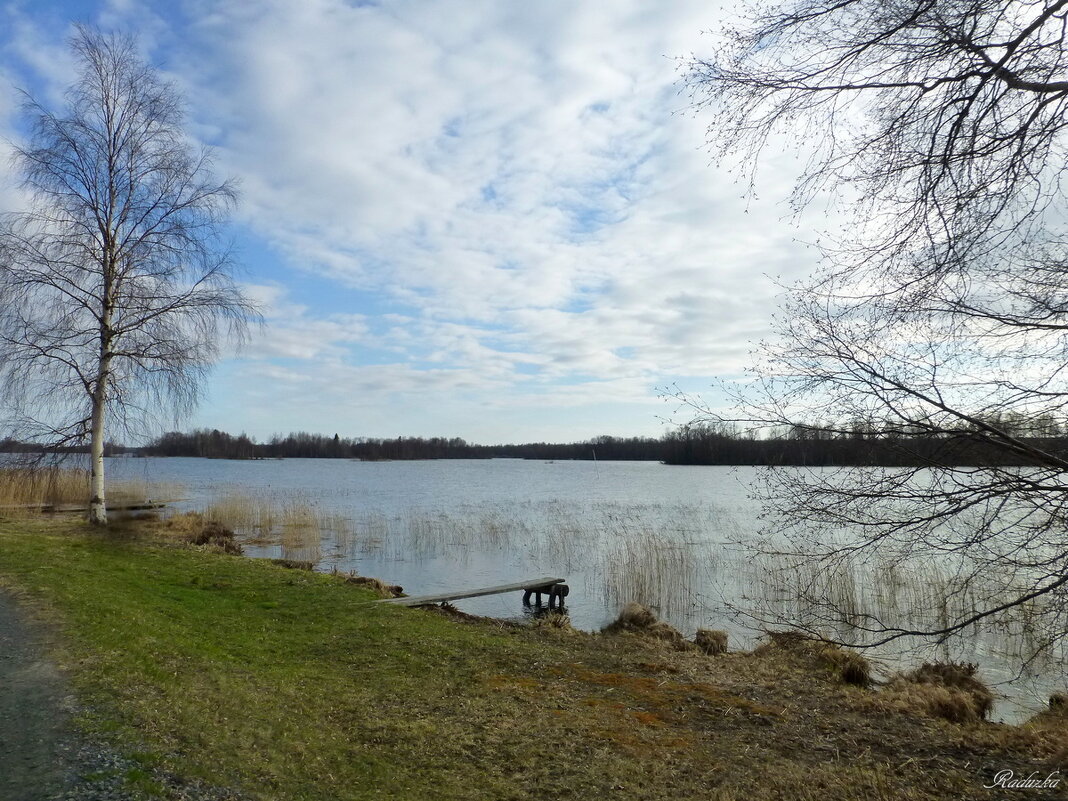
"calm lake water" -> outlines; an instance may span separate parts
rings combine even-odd
[[[245,536],[248,555],[313,559],[321,570],[352,571],[402,585],[408,594],[425,594],[515,582],[542,576],[565,577],[571,589],[566,608],[575,627],[595,631],[612,620],[624,603],[634,600],[652,607],[660,617],[690,635],[699,627],[727,629],[733,648],[748,648],[760,633],[744,612],[776,606],[769,596],[767,565],[738,545],[756,536],[759,508],[747,495],[758,469],[747,467],[666,466],[658,463],[507,460],[369,462],[303,459],[238,461],[179,458],[109,459],[109,477],[181,485],[181,508],[200,509],[243,496],[276,506],[276,519],[288,509],[319,514],[323,536],[294,536],[279,522],[273,535]],[[1031,673],[1018,679],[1018,654],[1027,644],[988,633],[938,648],[897,645],[869,654],[887,672],[935,658],[979,663],[981,675],[1004,695],[994,717],[1015,721],[1044,706],[1050,692],[1068,685],[1063,652],[1033,667]],[[456,601],[463,611],[502,618],[520,618],[530,613],[522,607],[520,593]]]

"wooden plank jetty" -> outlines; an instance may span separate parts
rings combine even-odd
[[[411,606],[425,605],[468,598],[524,590],[540,591],[548,593],[550,588],[564,582],[564,578],[543,577],[515,583],[455,592],[397,598],[381,599],[377,603]]]

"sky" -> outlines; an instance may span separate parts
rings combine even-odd
[[[416,0],[377,3],[330,0],[15,1],[0,6],[0,136],[20,141],[19,89],[54,107],[75,73],[65,44],[75,21],[138,34],[147,57],[188,101],[188,135],[215,150],[216,171],[238,180],[242,199],[228,227],[240,267],[237,280],[264,308],[264,321],[241,350],[227,347],[194,414],[164,427],[215,428],[259,437],[301,430],[348,437],[459,436],[473,442],[570,441],[601,435],[656,435],[689,417],[662,392],[674,386],[721,404],[716,382],[741,377],[753,345],[769,332],[782,286],[815,268],[809,233],[788,215],[790,153],[770,154],[756,198],[705,146],[708,117],[692,110],[678,60],[707,53],[735,4],[715,2]],[[0,209],[18,206],[6,157],[0,163]]]

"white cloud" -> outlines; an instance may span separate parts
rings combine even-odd
[[[13,88],[4,81],[0,80],[0,164],[9,165],[12,159],[13,151],[11,143],[15,140],[14,120],[16,105],[16,94]],[[0,170],[0,209],[7,210],[13,210],[22,207],[25,202],[18,191],[15,177],[9,169]]]
[[[377,298],[377,311],[358,304],[347,312],[278,284],[253,289],[268,307],[267,328],[253,337],[231,390],[297,411],[304,402],[344,410],[346,398],[417,416],[422,396],[424,417],[460,425],[464,409],[483,398],[493,410],[615,406],[639,415],[671,377],[735,373],[745,361],[746,344],[767,329],[776,288],[763,274],[795,274],[812,264],[771,202],[744,205],[741,189],[708,165],[702,119],[672,112],[684,107],[672,58],[700,48],[700,34],[727,12],[703,2],[529,3],[405,0],[381,6],[329,0],[190,0],[183,5],[186,23],[131,0],[109,0],[103,15],[149,27],[157,54],[190,99],[194,133],[218,146],[220,167],[239,176],[243,189],[242,221],[288,259],[295,272],[326,277],[351,296]],[[645,431],[658,424],[650,416],[620,430]],[[474,438],[491,423],[483,421],[458,431]],[[37,34],[17,35],[29,48]]]

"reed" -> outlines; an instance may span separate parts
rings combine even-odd
[[[318,563],[322,557],[321,543],[323,534],[319,517],[312,506],[299,501],[289,503],[282,507],[280,518],[282,531],[281,547],[283,559]]]
[[[430,558],[465,548],[463,537],[458,535],[454,524],[454,520],[444,513],[433,513],[420,510],[408,510],[405,514],[391,519],[387,529],[386,538],[390,545],[394,558],[403,559],[407,557]]]
[[[588,559],[592,552],[600,550],[603,528],[599,520],[591,525],[591,521],[583,515],[583,510],[570,505],[565,505],[559,502],[553,502],[545,509],[544,516],[545,522],[543,535],[536,539],[536,554],[540,560],[557,566],[560,571],[571,572],[577,564],[581,564]]]
[[[215,520],[243,536],[250,537],[264,536],[269,537],[276,525],[276,505],[268,499],[247,492],[229,492],[214,499],[202,510],[206,518]]]
[[[367,513],[353,522],[353,539],[364,553],[376,553],[382,550],[389,539],[391,529],[389,519],[382,513]]]
[[[110,482],[108,489],[108,504],[117,506],[150,503],[158,503],[163,504],[172,503],[180,499],[185,493],[184,489],[181,484],[173,482],[152,481],[145,479],[123,479]]]
[[[822,564],[797,555],[765,554],[750,558],[745,566],[745,582],[736,592],[749,603],[742,616],[766,625],[794,625],[841,641],[863,645],[880,623],[918,631],[943,629],[950,621],[973,615],[978,610],[1005,604],[1026,591],[1025,577],[1007,577],[1000,583],[979,582],[965,564],[947,560],[889,559],[874,563],[859,563],[844,558]],[[920,653],[924,658],[986,660],[992,653],[1017,665],[1036,667],[1042,662],[1062,660],[1068,655],[1068,645],[1048,630],[1049,605],[1063,602],[1056,597],[1042,597],[1007,609],[940,640],[937,644],[909,638],[882,649],[882,655]]]
[[[89,471],[77,469],[51,466],[34,468],[30,467],[12,467],[0,468],[0,505],[12,507],[86,503],[90,492]]]
[[[88,470],[51,465],[38,467],[21,466],[0,468],[0,504],[6,514],[22,512],[32,513],[41,507],[61,505],[79,506],[88,504],[90,493],[90,474]],[[109,507],[172,501],[182,495],[180,484],[129,479],[109,482],[107,498]]]
[[[408,561],[447,558],[461,564],[472,555],[499,552],[535,571],[568,575],[577,571],[586,578],[588,595],[598,590],[608,608],[633,601],[653,607],[662,617],[687,630],[706,625],[711,613],[718,620],[732,608],[744,607],[741,618],[765,624],[794,624],[844,642],[863,642],[857,626],[873,619],[903,623],[913,627],[933,627],[1012,589],[979,586],[962,570],[928,560],[886,559],[876,563],[815,562],[796,555],[766,553],[758,556],[720,544],[737,533],[737,522],[728,511],[700,506],[620,503],[528,502],[514,506],[471,504],[443,509],[414,508],[395,513],[371,511],[355,516],[324,512],[312,498],[274,491],[270,495],[245,492],[220,494],[204,512],[237,532],[243,541],[273,545],[285,558],[322,562],[324,555],[338,563],[362,556]],[[1037,607],[1021,607],[956,640],[938,658],[975,658],[977,649],[1025,655],[1035,649],[1037,621],[1044,617]],[[916,643],[901,643],[902,651]]]
[[[244,542],[255,544],[274,544],[280,546],[283,558],[292,560],[318,562],[322,559],[323,539],[331,540],[340,549],[351,550],[358,540],[356,528],[350,519],[341,514],[325,512],[303,495],[273,493],[269,496],[261,493],[230,491],[211,500],[201,511],[206,519],[213,520],[235,531]]]
[[[658,610],[661,615],[673,618],[685,615],[699,605],[696,599],[699,592],[699,565],[709,560],[701,558],[702,543],[690,541],[679,542],[661,533],[644,530],[639,532],[625,532],[605,551],[600,571],[603,578],[603,591],[607,604],[614,605],[635,602]]]

